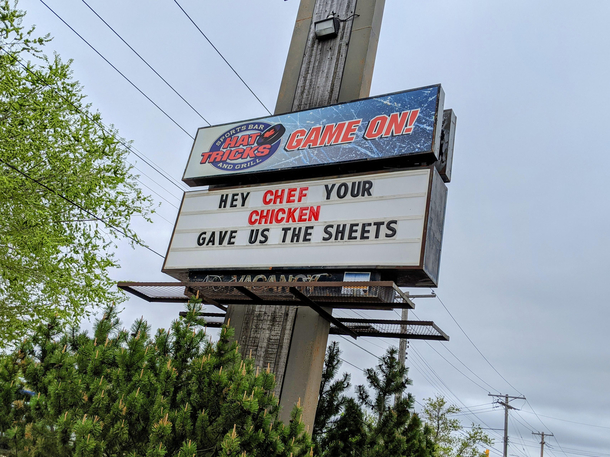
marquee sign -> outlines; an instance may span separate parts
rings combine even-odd
[[[181,280],[194,271],[211,274],[231,272],[308,271],[381,271],[382,279],[390,279],[403,286],[427,286],[437,284],[446,197],[446,187],[434,166],[403,171],[325,178],[237,188],[187,192],[184,197],[164,265],[163,271]]]
[[[440,85],[427,87],[340,104],[264,118],[202,128],[198,130],[183,179],[189,185],[265,182],[278,180],[277,175],[281,173],[281,179],[292,179],[374,169],[390,165],[407,166],[430,164],[438,159],[443,111],[444,94]]]

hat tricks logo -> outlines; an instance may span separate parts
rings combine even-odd
[[[221,135],[213,144],[209,151],[201,154],[201,164],[209,164],[221,170],[230,171],[247,169],[257,166],[273,155],[279,147],[281,138],[285,131],[285,127],[281,124],[274,125],[264,122],[248,122],[232,128]]]

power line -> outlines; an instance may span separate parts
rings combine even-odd
[[[272,115],[271,111],[270,111],[255,93],[239,74],[231,65],[228,61],[223,55],[216,47],[201,29],[189,15],[180,4],[177,0],[173,0],[179,8],[189,20],[197,29],[199,32],[218,54],[240,80],[268,113],[270,115]]]
[[[464,404],[444,383],[438,375],[427,363],[423,357],[419,356],[422,361],[440,382],[443,384],[450,394],[446,396],[451,396],[455,398],[467,411],[470,408]],[[339,335],[341,337],[352,344],[371,355],[380,360],[382,359],[375,354],[351,340]],[[470,414],[474,417],[489,429],[493,430],[490,426],[474,413],[470,410]],[[416,403],[422,407],[425,406],[416,400]],[[415,347],[411,349],[416,353]],[[365,371],[359,367],[355,367],[363,371]],[[430,384],[435,384],[434,383],[429,380]],[[416,362],[412,358],[411,362]],[[491,448],[493,449],[499,452],[496,448]],[[349,363],[350,365],[354,366],[353,364]],[[498,434],[497,431],[493,433]],[[440,390],[445,390],[441,388]]]
[[[351,366],[361,371],[361,372],[365,372],[365,369],[362,368],[340,357],[339,356],[339,360],[346,363]],[[417,399],[413,398],[414,402],[418,404],[419,406],[424,407],[424,405],[420,403]]]
[[[526,426],[530,428],[531,432],[532,431],[536,430],[536,427],[535,427],[524,418],[526,417],[518,416],[528,425]],[[520,412],[524,412],[521,410],[516,410],[516,412],[515,414],[519,415]]]
[[[46,4],[44,0],[39,1],[46,7],[62,22],[84,42],[109,65],[137,90],[141,94],[169,119],[187,135],[194,140],[194,137],[186,130],[174,119],[156,103],[125,75],[81,35],[72,27],[57,13],[48,5]]]
[[[491,429],[488,424],[487,424],[479,417],[454,394],[443,381],[440,377],[430,366],[425,359],[425,358],[420,355],[414,346],[412,349],[415,355],[419,357],[424,365],[426,365],[433,374],[442,384],[446,388],[450,395],[446,394],[447,396],[451,396],[455,398],[463,406],[466,411],[463,415],[469,415],[475,418],[482,423],[487,427]],[[463,373],[459,369],[458,371],[470,380],[474,382]],[[411,311],[414,316],[418,318],[416,314],[412,311]],[[397,311],[393,310],[397,315],[398,315]],[[444,389],[440,388],[439,390],[443,391]]]
[[[86,111],[84,111],[70,99],[66,97],[54,87],[46,83],[41,77],[31,70],[28,66],[23,63],[19,57],[15,56],[16,62],[29,73],[45,86],[48,87],[66,102],[73,106],[75,110],[76,110],[82,114],[121,144],[128,150],[176,187],[183,192],[186,190],[182,187],[172,178],[159,169],[158,166],[147,159],[134,148],[122,139],[116,136],[114,132],[99,120]],[[4,52],[6,56],[11,54],[4,49],[0,48],[0,51]]]
[[[490,391],[464,373],[443,356],[438,350],[427,341],[425,341],[427,345],[431,348],[442,358],[457,371],[474,384],[483,390],[488,392]],[[493,387],[484,380],[473,371],[452,352],[447,348],[443,345],[441,345],[450,352],[453,357],[457,360],[479,379],[493,389]],[[395,310],[393,310],[400,318],[402,316]],[[413,312],[412,313],[417,319],[417,315]]]
[[[549,427],[547,427],[540,417],[533,408],[533,406],[529,402],[527,399],[526,402],[529,406],[540,422],[546,429],[550,431]],[[567,456],[561,445],[555,436],[553,436],[553,437],[562,453]]]
[[[527,446],[529,446],[526,442],[520,430],[520,428],[517,424],[524,426],[527,431],[528,427],[521,423],[520,421],[516,420],[516,416],[512,416],[508,419],[513,423],[513,427],[517,432],[519,436],[521,442],[521,446],[523,450],[523,452],[529,456],[529,451],[524,448]],[[509,443],[509,447],[511,445],[510,441]]]
[[[365,370],[346,360],[340,357],[339,356],[339,360],[340,360],[345,363],[363,372],[365,371]]]
[[[469,367],[457,356],[445,345],[441,345],[441,348],[442,347],[446,350],[467,369],[475,376],[492,390],[497,390],[486,381],[482,378]]]
[[[521,395],[524,395],[508,381],[491,363],[475,344],[472,340],[464,330],[452,314],[437,293],[436,297],[456,324],[472,345],[483,358],[490,366],[507,384]]]
[[[515,430],[516,429],[521,441],[521,445],[523,452],[523,454],[529,457],[529,453],[525,448],[525,442],[521,433],[519,427],[514,426]],[[511,446],[515,449],[520,452],[516,446],[515,444],[513,447],[511,443],[509,443],[509,446]],[[509,420],[512,419],[514,418],[510,418]]]
[[[177,95],[203,120],[209,125],[211,125],[209,121],[180,94],[175,88],[152,67],[127,41],[123,39],[123,37],[94,10],[85,0],[80,0],[113,32],[113,33],[144,63]]]
[[[164,191],[166,192],[166,194],[175,199],[179,202],[181,201],[181,197],[177,197],[177,196],[154,180],[154,179],[134,164],[132,164],[135,169],[144,176],[151,180],[153,182],[160,188]],[[163,197],[159,194],[156,195],[158,195],[165,200],[171,205],[175,207],[173,208],[180,209],[176,205],[170,202]],[[144,184],[139,178],[138,180],[143,184]]]
[[[530,431],[533,432],[535,431],[535,428],[532,427],[531,424],[527,423],[527,421],[522,422],[521,420],[517,419],[517,416],[515,415],[511,416],[510,415],[510,419],[515,421],[522,425],[525,429]]]
[[[147,249],[162,258],[166,258],[164,256],[127,233],[121,229],[97,216],[92,211],[88,210],[77,203],[68,198],[34,178],[31,177],[27,174],[16,167],[0,158],[0,162],[23,176],[39,185],[54,194],[76,207],[98,221],[103,223],[110,228],[118,232],[127,238],[133,241],[137,244]]]
[[[591,457],[598,456],[610,456],[610,453],[602,453],[594,451],[590,451],[585,449],[581,449],[575,448],[566,447],[565,450],[566,448],[568,454],[576,455],[591,456]],[[573,452],[569,452],[572,451],[576,451],[581,452],[584,454],[580,454]]]
[[[484,387],[483,386],[472,379],[460,370],[447,359],[435,348],[427,341],[425,341],[429,347],[430,347],[444,360],[457,371],[461,374],[466,378],[483,390],[489,392],[489,390]]]
[[[536,414],[532,409],[532,412],[526,411],[522,411],[522,412],[530,414],[535,414],[538,416],[552,419],[565,422],[581,425],[600,428],[606,429],[610,429],[610,427],[606,426],[597,425],[568,420],[550,416],[541,414]]]
[[[158,196],[176,209],[179,209],[178,206],[177,206],[168,200],[160,194],[140,180],[137,180],[141,183],[140,184],[147,188],[152,192]]]

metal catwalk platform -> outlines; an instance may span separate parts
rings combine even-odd
[[[149,302],[186,303],[193,296],[200,298],[204,304],[210,304],[226,312],[227,305],[252,305],[307,306],[311,308],[331,323],[330,333],[348,335],[356,338],[361,336],[437,340],[448,341],[449,337],[431,321],[335,318],[332,314],[332,308],[345,309],[390,310],[398,308],[414,309],[415,305],[406,293],[402,292],[392,281],[368,281],[366,282],[190,282],[186,283],[170,282],[119,282],[118,287]],[[210,327],[220,327],[226,313],[201,313]]]

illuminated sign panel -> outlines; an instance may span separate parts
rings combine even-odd
[[[230,189],[187,192],[184,197],[164,266],[163,271],[180,279],[190,271],[208,272],[290,270],[298,269],[359,270],[367,269],[385,272],[385,277],[396,280],[398,285],[436,285],[447,189],[435,168],[431,166],[412,170],[316,179]]]
[[[358,171],[369,171],[390,165],[401,166],[431,164],[439,158],[439,150],[444,96],[440,84],[423,88],[309,110],[199,129],[182,179],[190,185],[264,182]]]

